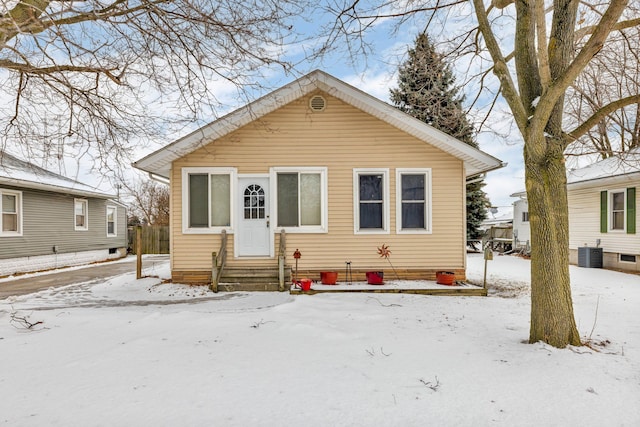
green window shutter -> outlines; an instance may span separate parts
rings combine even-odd
[[[608,223],[608,216],[607,207],[608,191],[601,191],[600,202],[600,233],[607,233]]]
[[[632,188],[627,188],[627,234],[636,234],[636,191],[635,187],[630,187]]]

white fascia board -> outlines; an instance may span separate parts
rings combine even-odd
[[[423,122],[376,98],[325,73],[319,72],[318,81],[318,88],[339,99],[391,125],[464,161],[467,178],[506,166],[506,164],[492,156],[453,137]]]
[[[202,127],[137,161],[132,164],[137,168],[169,179],[171,163],[176,160],[194,151],[201,146],[214,139],[220,138],[310,92],[318,88],[313,83],[313,73],[264,96],[253,102],[230,113],[213,122]]]
[[[205,143],[224,136],[237,129],[315,90],[319,89],[399,129],[464,161],[466,177],[469,177],[500,168],[507,165],[494,157],[424,123],[410,116],[396,108],[324,72],[317,70],[269,94],[201,128],[134,163],[134,167],[166,177],[170,174],[171,162],[195,150]]]
[[[640,171],[630,173],[611,176],[595,178],[586,180],[569,183],[566,185],[569,190],[593,187],[601,187],[624,184],[631,182],[640,182]]]

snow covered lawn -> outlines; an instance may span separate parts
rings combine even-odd
[[[335,294],[291,296],[285,293],[243,293],[217,294],[178,285],[160,285],[157,277],[136,281],[133,273],[102,283],[76,285],[0,301],[0,424],[15,426],[490,426],[640,426],[640,276],[593,269],[571,267],[574,304],[580,332],[598,351],[585,347],[560,350],[539,343],[526,345],[529,322],[529,262],[517,257],[497,257],[489,263],[490,297],[440,297],[402,294]],[[470,255],[468,278],[481,283],[483,262],[481,255]],[[146,273],[168,277],[168,264]],[[25,322],[40,323],[27,329]]]

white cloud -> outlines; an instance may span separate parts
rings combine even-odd
[[[389,102],[389,89],[394,86],[396,78],[394,73],[390,72],[390,70],[383,69],[376,71],[366,71],[361,74],[354,74],[341,78],[347,83],[385,102]]]

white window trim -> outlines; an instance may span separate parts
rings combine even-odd
[[[608,228],[607,226],[608,232],[615,233],[626,233],[627,215],[627,193],[626,189],[615,189],[613,190],[608,190],[607,212]],[[623,210],[624,214],[623,219],[623,229],[613,229],[613,193],[622,193],[624,198],[623,203]]]
[[[0,189],[0,237],[19,237],[23,235],[23,208],[22,191],[12,190]],[[16,196],[17,225],[18,231],[2,231],[2,194]]]
[[[73,218],[74,230],[77,231],[88,231],[89,229],[89,215],[88,200],[86,199],[81,199],[75,198],[74,200],[73,211]],[[76,217],[75,206],[78,201],[84,205],[85,221],[85,226],[77,226],[76,223]]]
[[[390,234],[390,211],[389,168],[353,168],[353,210],[354,234],[360,235],[371,234]],[[359,176],[362,174],[383,174],[383,229],[368,229],[360,230],[359,217],[359,207],[360,203],[359,190]]]
[[[270,180],[270,187],[271,195],[270,200],[272,208],[274,225],[276,225],[276,232],[283,230],[287,233],[328,233],[328,167],[272,167],[269,174]],[[278,213],[277,196],[277,174],[281,172],[284,173],[319,173],[321,182],[321,222],[320,226],[278,227],[277,226]],[[301,198],[298,196],[298,203],[300,203]],[[298,213],[300,211],[298,205]]]
[[[106,233],[107,237],[117,237],[117,219],[118,211],[117,206],[110,205],[106,205]],[[110,208],[114,210],[114,233],[109,233],[109,219],[108,221],[109,216],[109,212]]]
[[[432,234],[432,168],[396,168],[396,234]],[[402,203],[401,176],[404,174],[425,174],[425,205],[425,229],[402,229]]]
[[[181,174],[182,178],[182,195],[181,199],[182,207],[182,234],[219,234],[223,229],[230,233],[234,233],[236,196],[237,176],[237,169],[229,167],[184,167]],[[230,175],[230,226],[189,227],[189,185],[188,178],[189,174],[206,174],[211,174]],[[211,203],[209,190],[208,211],[208,217],[210,222]]]

